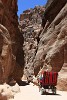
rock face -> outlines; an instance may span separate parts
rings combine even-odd
[[[62,1],[56,0],[48,0],[48,1],[45,8],[46,8],[44,14],[42,21],[43,20],[42,24],[44,28],[45,25],[47,20],[50,22],[48,23],[51,23],[60,11],[62,9],[66,2],[66,0],[60,0]]]
[[[52,67],[52,71],[56,71],[59,72],[59,79],[66,79],[67,75],[66,76],[67,70],[67,0],[61,0],[63,1],[57,0],[48,0],[48,1],[45,7],[35,7],[32,11],[32,9],[24,11],[22,15],[21,13],[19,27],[23,35],[24,39],[24,46],[23,44],[24,51],[25,63],[24,74],[25,74],[30,77],[33,74],[37,75],[40,69],[45,66],[45,63]],[[44,15],[42,18],[43,12],[44,10]],[[41,25],[41,23],[43,27],[42,29]],[[42,19],[42,23],[41,22]],[[40,12],[42,13],[39,13]]]
[[[65,58],[66,49],[65,51],[67,41],[66,38],[66,33],[67,35],[66,30],[67,32],[66,28],[67,30],[66,26],[67,28],[66,21],[66,16],[67,18],[66,14],[67,10],[66,9],[67,5],[65,5],[58,14],[52,22],[53,23],[49,24],[49,27],[45,28],[45,26],[43,31],[40,35],[40,39],[38,47],[38,49],[35,60],[36,63],[36,59],[38,62],[40,58],[41,60],[45,62],[42,63],[46,62],[47,64],[51,64],[53,72],[54,71],[60,71],[60,70],[62,67],[65,62],[66,64],[66,59],[65,61],[66,57]],[[42,65],[43,67],[43,64]]]
[[[5,1],[7,0],[3,0],[4,9],[4,13],[6,13],[2,16],[4,16],[2,22],[2,23],[8,30],[9,31],[12,43],[13,54],[16,56],[16,60],[18,64],[19,62],[19,65],[23,65],[23,51],[21,45],[23,45],[23,37],[20,33],[19,29],[18,28],[18,18],[17,13],[18,9],[17,4],[17,0],[12,0],[8,1],[10,0]],[[6,3],[4,2],[6,1]],[[20,62],[19,60],[20,58]]]
[[[5,82],[6,82],[8,78],[10,73],[11,73],[11,67],[13,70],[12,63],[12,54],[11,41],[10,36],[6,28],[0,24],[0,83]]]
[[[51,24],[49,24],[49,27],[45,28],[46,26],[46,24],[43,31],[40,35],[40,41],[38,47],[38,49],[35,60],[36,63],[36,59],[38,61],[40,59],[45,61],[42,63],[46,62],[47,64],[51,64],[53,72],[54,71],[60,71],[63,65],[64,67],[64,63],[66,65],[65,63],[67,63],[66,56],[66,50],[67,52],[66,47],[67,42],[66,35],[67,37],[67,32],[66,28],[67,30],[67,25],[66,23],[67,19],[66,21],[67,15],[67,11],[66,9],[67,5],[64,5],[63,9],[62,7],[59,13],[58,12],[58,16],[57,14],[54,20],[53,20]]]
[[[41,32],[42,28],[41,25],[42,21],[42,17],[44,12],[45,7],[37,6],[33,9],[30,9],[23,12],[23,15],[22,13],[20,17],[19,28],[20,30],[23,35],[24,39],[23,49],[24,51],[24,57],[25,61],[24,74],[28,77],[29,75],[29,77],[34,74],[34,69],[33,65],[34,67],[33,62],[34,60],[37,52],[39,40],[40,40],[39,36]]]
[[[0,83],[5,82],[9,81],[7,80],[13,77],[15,79],[21,78],[21,74],[23,73],[23,69],[24,59],[24,55],[22,47],[23,43],[23,37],[20,33],[20,32],[18,28],[18,21],[17,12],[18,8],[17,7],[17,0],[9,0],[11,1],[7,0],[0,0],[0,73],[1,71],[0,75],[1,73],[0,78]],[[19,76],[18,74],[19,72]]]

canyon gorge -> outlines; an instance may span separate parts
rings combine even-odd
[[[55,71],[59,73],[58,82],[57,88],[60,90],[65,90],[67,91],[67,51],[67,0],[48,0],[46,5],[42,6],[34,6],[36,7],[32,9],[32,8],[25,11],[20,15],[20,18],[18,22],[18,18],[17,13],[18,9],[17,0],[0,0],[0,84],[7,83],[9,83],[12,79],[16,80],[17,83],[23,76],[24,74],[29,80],[30,76],[32,80],[33,75],[37,76],[39,72],[44,67],[46,63],[47,65],[48,70],[51,66],[51,71]],[[45,69],[46,71],[46,68]]]

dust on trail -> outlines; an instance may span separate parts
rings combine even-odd
[[[21,92],[15,95],[15,96],[14,100],[45,100],[43,99],[50,100],[67,100],[67,92],[57,91],[57,95],[50,95],[52,94],[46,95],[41,95],[37,86],[33,86],[33,84],[29,84],[31,85],[21,86],[20,85],[20,90]]]

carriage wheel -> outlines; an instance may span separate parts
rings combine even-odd
[[[44,91],[41,87],[40,92],[42,96],[44,93]]]
[[[55,93],[56,95],[56,87],[53,87],[52,91],[54,95]]]
[[[56,86],[54,89],[54,94],[56,94]]]

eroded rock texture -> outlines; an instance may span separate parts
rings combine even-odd
[[[11,67],[13,70],[12,61],[12,54],[11,41],[10,36],[6,28],[0,24],[0,83],[5,82],[8,80],[9,75],[11,72]]]
[[[66,23],[67,19],[66,20],[67,16],[67,13],[66,15],[67,11],[66,9],[67,5],[65,5],[58,14],[46,30],[44,26],[44,30],[43,31],[40,35],[40,40],[37,53],[36,56],[36,57],[35,61],[40,59],[49,64],[50,63],[53,69],[51,70],[56,71],[60,71],[60,70],[62,67],[65,62],[66,64],[66,59],[65,61],[66,58],[64,53],[67,52],[65,50],[67,41],[66,38],[67,31],[67,27]]]
[[[24,73],[27,77],[33,75],[34,73],[34,69],[33,65],[34,67],[33,62],[34,60],[38,49],[38,45],[40,40],[39,36],[42,30],[41,24],[42,22],[42,18],[44,11],[45,8],[40,6],[36,6],[34,9],[30,9],[23,12],[23,14],[21,14],[20,19],[19,28],[22,33],[24,38],[24,42],[23,47],[24,53],[25,55],[24,56],[25,62]]]
[[[2,61],[1,62],[0,67],[2,71],[1,73],[2,73],[0,78],[4,79],[3,80],[3,82],[5,82],[9,79],[7,78],[11,79],[9,78],[20,79],[22,75],[21,75],[23,72],[24,56],[22,47],[23,45],[23,37],[20,32],[18,28],[18,24],[17,9],[18,11],[17,4],[17,0],[0,0],[0,24],[3,24],[1,25],[0,26],[0,39],[1,37],[0,42],[0,46],[1,44],[0,49],[0,53]],[[1,79],[0,80],[1,82]]]
[[[62,1],[56,0],[48,0],[46,5],[45,8],[46,8],[44,14],[43,18],[41,19],[43,20],[42,25],[44,27],[46,23],[47,19],[49,22],[50,23],[51,23],[60,11],[62,9],[66,2],[66,0],[60,0]]]
[[[44,62],[50,63],[52,67],[52,70],[55,71],[60,71],[60,70],[65,63],[67,63],[66,58],[66,50],[67,38],[66,40],[67,32],[67,22],[66,24],[67,18],[67,9],[66,11],[67,7],[67,3],[63,8],[61,8],[60,12],[58,14],[49,26],[48,28],[47,26],[47,30],[44,26],[44,29],[42,33],[40,35],[40,40],[38,48],[38,51],[36,57],[37,60],[42,59],[42,61],[44,56]],[[40,58],[38,57],[40,54]]]

